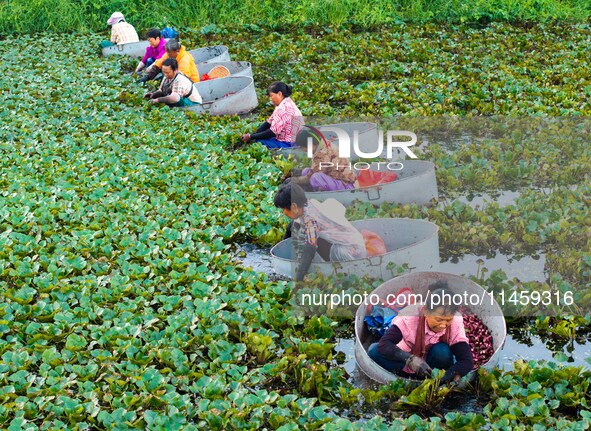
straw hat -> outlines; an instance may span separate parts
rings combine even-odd
[[[109,19],[108,18],[107,24],[111,26],[117,23],[122,20],[124,20],[124,15],[120,12],[114,12]]]

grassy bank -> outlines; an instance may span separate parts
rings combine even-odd
[[[176,1],[174,8],[167,3],[132,0],[6,0],[0,3],[0,34],[41,32],[98,31],[106,28],[105,22],[112,12],[121,10],[138,29],[145,29],[153,26],[172,25],[179,27],[200,27],[210,24],[252,24],[283,28],[304,25],[337,25],[349,23],[366,28],[402,21],[409,22],[483,22],[498,21],[521,22],[544,22],[550,20],[582,21],[588,19],[591,12],[591,0],[500,0],[438,0],[434,1],[420,0],[378,0],[369,3],[356,0],[298,0],[294,1],[284,0],[270,1],[240,0],[193,2],[184,0]]]

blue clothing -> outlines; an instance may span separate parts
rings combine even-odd
[[[452,366],[456,361],[454,356],[448,344],[443,342],[439,342],[431,347],[428,352],[426,361],[431,368],[436,368],[442,370],[446,370]]]
[[[451,351],[450,346],[446,343],[440,342],[430,347],[427,354],[426,363],[432,368],[442,369],[445,370],[451,367],[455,362],[455,358]],[[368,352],[370,358],[383,368],[394,373],[401,371],[405,365],[405,361],[399,361],[391,360],[379,352],[378,347],[378,343],[374,343],[369,347]]]
[[[169,27],[166,27],[161,30],[161,37],[167,39],[178,38],[179,34],[179,32],[173,28]]]
[[[364,317],[364,321],[366,322],[368,330],[373,334],[381,338],[385,333],[388,328],[391,324],[392,320],[397,316],[399,310],[395,310],[388,307],[373,306],[370,314]],[[305,175],[304,171],[302,175]]]
[[[368,350],[368,354],[371,359],[383,368],[391,372],[395,373],[403,369],[405,365],[405,361],[399,361],[391,360],[379,352],[378,347],[378,343],[374,343],[370,345]]]
[[[294,146],[296,144],[289,142],[280,141],[273,137],[273,138],[262,139],[255,142],[259,142],[266,146],[266,147],[270,149],[277,148],[290,148]]]

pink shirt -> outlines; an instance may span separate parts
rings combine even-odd
[[[284,142],[295,142],[298,133],[304,124],[303,118],[301,113],[291,98],[287,97],[281,101],[267,121],[271,125],[270,129],[275,133],[277,140]]]
[[[391,324],[397,326],[400,330],[402,334],[402,340],[396,345],[401,349],[410,353],[414,347],[419,320],[419,312],[422,305],[416,304],[405,307],[393,320]],[[466,335],[462,315],[456,314],[453,318],[450,327],[450,333],[448,343],[451,346],[457,343],[462,342],[470,343]],[[445,333],[445,330],[438,333],[432,332],[425,320],[425,332],[424,341],[427,352],[429,347],[440,342]],[[413,373],[406,366],[402,371]]]
[[[159,45],[155,49],[150,45],[146,48],[146,52],[144,56],[141,60],[145,65],[149,57],[155,60],[160,59],[166,52],[165,47],[167,40],[161,37]]]

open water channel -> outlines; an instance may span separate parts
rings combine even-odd
[[[503,270],[509,279],[516,278],[523,282],[532,281],[545,281],[548,275],[545,271],[545,256],[542,254],[518,257],[499,253],[494,256],[482,256],[467,254],[440,262],[439,271],[468,276],[477,275],[484,267],[490,272],[497,269]],[[582,344],[575,342],[571,343],[558,351],[533,334],[522,331],[517,335],[512,333],[512,328],[508,324],[508,334],[498,366],[503,369],[511,369],[517,359],[534,360],[557,361],[556,354],[563,353],[567,359],[565,364],[590,368],[591,366],[585,359],[591,357],[591,343]],[[352,383],[360,387],[367,387],[372,384],[359,369],[356,364],[354,355],[355,339],[354,334],[337,339],[336,350],[344,353],[346,358],[343,366],[349,375]],[[263,248],[250,244],[240,246],[239,260],[244,267],[251,267],[254,271],[274,274],[273,266],[269,254],[269,248]],[[503,191],[493,196],[488,195],[466,196],[457,199],[474,207],[481,207],[490,202],[495,202],[502,206],[512,204],[519,196],[519,192],[509,191]]]

